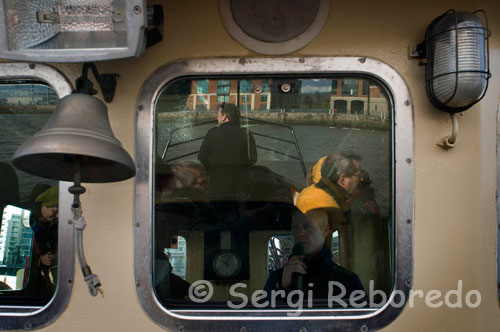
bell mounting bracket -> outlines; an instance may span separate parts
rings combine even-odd
[[[84,94],[93,95],[97,94],[97,90],[93,89],[93,84],[88,77],[88,72],[90,68],[94,76],[101,89],[102,94],[106,102],[110,103],[113,99],[115,93],[117,81],[119,74],[99,74],[96,65],[93,63],[84,63],[82,71],[82,76],[76,79],[75,84],[76,89],[73,91],[76,93],[80,93]]]

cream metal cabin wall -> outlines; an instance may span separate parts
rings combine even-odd
[[[332,0],[329,20],[320,35],[309,45],[294,54],[308,56],[364,56],[377,59],[393,67],[405,80],[412,94],[415,120],[415,154],[414,289],[426,292],[434,288],[443,292],[457,288],[458,280],[463,280],[463,290],[478,289],[482,295],[482,303],[477,309],[433,309],[426,307],[423,299],[415,298],[415,308],[408,308],[384,331],[481,331],[495,331],[500,325],[500,314],[496,286],[496,244],[497,230],[495,194],[497,180],[496,144],[497,136],[497,114],[500,91],[500,4],[496,1],[438,1],[423,0],[377,1],[362,0],[356,1]],[[133,271],[134,180],[119,183],[86,185],[88,193],[82,197],[84,214],[88,224],[85,234],[86,254],[89,263],[102,280],[105,297],[91,298],[80,273],[76,271],[74,289],[68,309],[44,331],[161,331],[143,311],[137,299]],[[487,95],[483,101],[459,117],[460,130],[456,147],[448,152],[437,147],[436,142],[452,130],[449,117],[433,108],[425,94],[424,69],[408,57],[408,45],[420,42],[429,23],[449,8],[471,11],[482,7],[488,13],[493,34],[490,42],[491,68],[493,75]],[[236,43],[224,29],[218,13],[218,1],[152,1],[163,4],[165,12],[165,40],[149,49],[138,58],[97,63],[100,73],[118,73],[120,77],[114,101],[108,105],[111,124],[117,137],[133,156],[135,106],[140,87],[150,74],[161,65],[177,59],[227,56],[236,57],[252,57],[259,56]],[[81,65],[56,65],[71,81],[80,75]]]

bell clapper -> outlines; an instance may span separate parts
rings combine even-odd
[[[75,243],[77,255],[83,275],[88,287],[91,296],[96,296],[99,292],[103,294],[102,290],[100,289],[101,285],[100,281],[97,275],[92,273],[92,272],[86,261],[83,246],[83,231],[86,226],[86,222],[82,215],[81,203],[79,198],[81,194],[85,193],[86,189],[80,184],[80,156],[76,156],[75,161],[75,165],[74,184],[68,190],[73,196],[72,212],[73,216],[73,223],[75,231]]]

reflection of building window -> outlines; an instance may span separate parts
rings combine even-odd
[[[337,113],[347,113],[347,101],[343,100],[335,100],[334,105],[334,112]]]
[[[229,96],[227,95],[223,96],[225,95],[221,95],[217,96],[217,99],[218,103],[227,102],[229,102]]]
[[[206,97],[204,96],[199,96],[199,102],[201,103],[205,103],[206,101]]]
[[[198,80],[197,83],[197,93],[207,93],[208,91],[208,80]]]
[[[248,93],[251,92],[252,88],[252,85],[250,80],[241,80],[240,83],[240,92],[244,93]]]
[[[230,91],[230,81],[228,80],[218,80],[217,83],[217,94],[220,95],[229,95]]]
[[[363,114],[364,112],[364,102],[359,100],[355,100],[351,102],[351,113],[354,114]]]
[[[342,88],[341,93],[342,91],[342,96],[357,96],[358,94],[358,80],[354,79],[346,79],[342,80]]]
[[[268,92],[268,81],[267,79],[263,79],[262,82],[262,92]]]
[[[268,96],[266,95],[261,95],[261,102],[267,102],[268,98]]]
[[[245,95],[241,96],[241,102],[243,103],[247,103],[249,101],[249,97],[248,95]]]
[[[368,81],[363,81],[362,84],[362,94],[364,95],[368,95],[369,93],[369,85]]]

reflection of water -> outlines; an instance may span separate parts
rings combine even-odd
[[[0,114],[0,161],[10,163],[15,152],[22,143],[33,136],[37,131],[41,129],[51,115],[47,113],[45,114]],[[40,178],[20,171],[16,169],[19,181],[21,201],[27,201],[32,188],[36,183],[46,183],[56,185],[55,181]]]
[[[391,142],[389,133],[378,131],[294,125],[294,128],[305,163],[307,169],[324,155],[343,150],[353,150],[363,157],[362,166],[370,175],[377,194],[377,199],[383,211],[387,216],[390,205],[390,176],[391,168],[390,160]],[[51,114],[0,114],[0,140],[2,148],[0,152],[0,161],[10,162],[17,148],[27,139],[31,137],[43,126]],[[300,186],[305,186],[305,181],[300,163],[295,159],[276,152],[265,150],[258,148],[258,164],[263,165]],[[255,135],[257,145],[293,156],[298,156],[294,145],[268,138]],[[19,178],[21,200],[26,200],[33,186],[38,182],[56,184],[56,182],[36,177],[16,170]],[[251,124],[249,128],[253,132],[288,140],[292,140],[290,133],[287,129],[275,126]],[[215,123],[194,127],[190,127],[177,133],[172,143],[203,137],[208,129],[214,127]],[[163,151],[171,128],[190,124],[189,120],[184,119],[179,123],[161,123],[158,128],[157,151],[160,156]],[[198,151],[201,140],[191,142],[170,148],[166,159],[185,154]],[[180,159],[183,160],[196,160],[196,154]]]
[[[351,150],[359,154],[363,158],[361,167],[369,173],[377,196],[377,200],[382,209],[384,216],[389,214],[391,198],[391,144],[390,133],[386,132],[347,128],[335,128],[316,126],[293,125],[304,161],[307,169],[324,155],[339,151]],[[263,165],[301,187],[306,185],[302,169],[299,161],[289,156],[298,156],[294,145],[273,139],[256,135],[261,134],[288,140],[293,140],[290,132],[284,128],[266,125],[250,125],[250,129],[254,134],[257,145],[273,150],[281,152],[279,153],[258,148],[258,159],[257,164]],[[213,127],[216,123],[197,127],[193,127],[177,132],[172,141],[173,144],[204,136],[207,130]],[[171,147],[166,156],[166,160],[185,155],[199,150],[202,140],[196,140],[188,143]],[[157,142],[157,154],[161,155],[168,139],[171,128],[176,128],[172,122],[159,125],[159,136]],[[196,160],[197,155],[193,154],[178,160]]]

